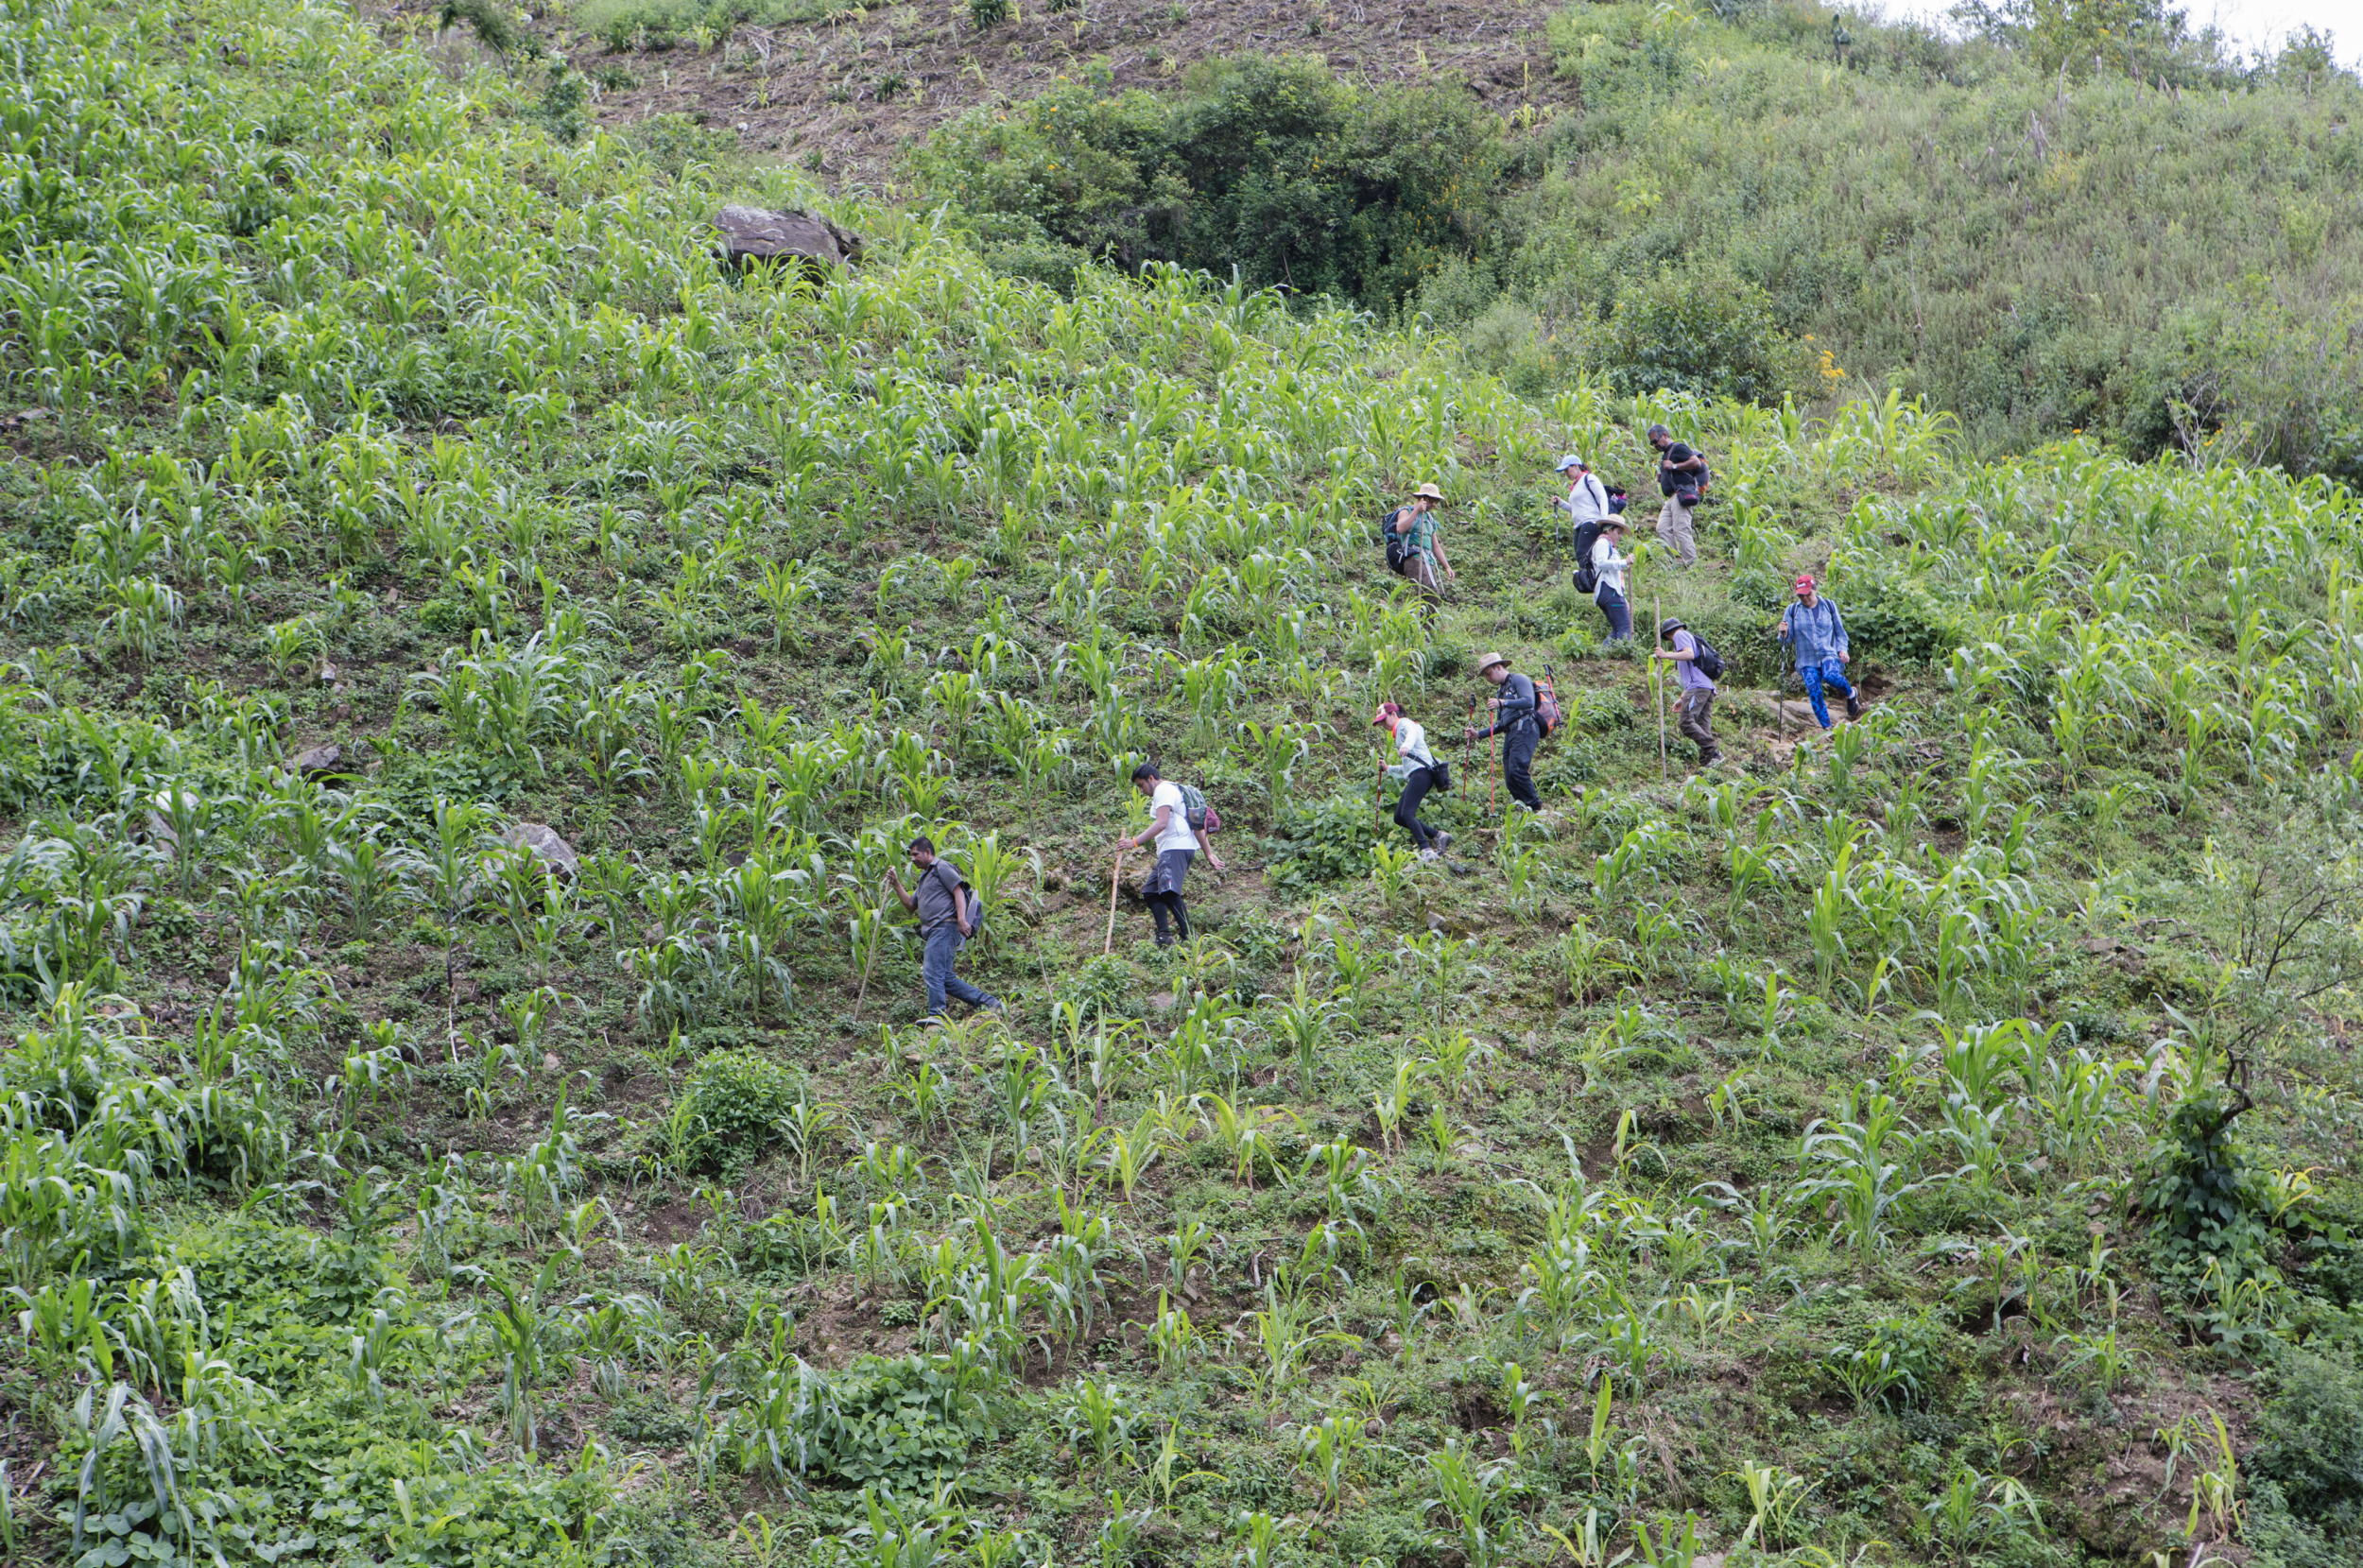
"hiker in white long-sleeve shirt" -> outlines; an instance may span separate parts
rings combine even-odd
[[[1609,497],[1602,482],[1579,455],[1568,454],[1560,460],[1557,469],[1569,485],[1568,492],[1561,503],[1570,514],[1573,526],[1580,531],[1583,525],[1612,515]]]
[[[1630,640],[1633,629],[1627,595],[1627,573],[1632,560],[1619,551],[1627,527],[1621,516],[1611,516],[1601,523],[1599,536],[1594,546],[1591,565],[1596,581],[1594,596],[1608,623],[1610,641]]]

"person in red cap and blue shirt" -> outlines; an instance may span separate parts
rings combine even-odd
[[[1786,610],[1775,634],[1780,641],[1790,646],[1813,712],[1825,732],[1834,725],[1823,697],[1825,684],[1844,698],[1849,719],[1860,718],[1860,699],[1841,669],[1851,659],[1847,630],[1836,604],[1818,594],[1817,579],[1810,574],[1801,574],[1794,581],[1795,600]]]

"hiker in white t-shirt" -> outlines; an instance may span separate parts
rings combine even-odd
[[[1189,940],[1191,933],[1183,891],[1185,878],[1199,840],[1189,824],[1180,784],[1161,779],[1155,763],[1142,763],[1131,774],[1133,785],[1150,799],[1152,818],[1149,828],[1141,835],[1119,837],[1119,846],[1136,848],[1153,842],[1158,859],[1142,894],[1155,920],[1157,945],[1171,946],[1177,929],[1180,939]]]

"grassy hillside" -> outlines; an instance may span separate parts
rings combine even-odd
[[[2363,509],[2322,479],[2130,465],[2087,438],[1976,464],[1944,418],[1897,401],[1799,416],[1586,388],[1536,406],[1465,363],[1455,340],[1178,274],[1081,274],[1071,297],[994,270],[939,219],[816,196],[799,172],[686,159],[677,138],[561,137],[564,114],[493,70],[458,78],[340,12],[226,3],[163,10],[22,7],[9,13],[4,617],[0,1266],[22,1318],[0,1340],[0,1548],[10,1561],[207,1563],[2023,1563],[2354,1560],[2363,1506],[2354,1252]],[[1723,647],[1729,768],[1699,778],[1659,747],[1659,691],[1563,582],[1542,477],[1570,442],[1633,477],[1653,419],[1704,442],[1723,477],[1690,576],[1645,559],[1636,590]],[[1440,808],[1456,858],[1423,866],[1385,822],[1368,710],[1388,696],[1449,734],[1489,645],[1556,672],[1571,722],[1543,751],[1544,819],[1504,817],[1475,750]],[[1193,880],[1198,939],[1160,952],[1111,843],[1143,810],[1121,781],[1149,752],[1216,800],[1230,874]],[[964,965],[1010,1012],[921,1029],[916,950],[879,883],[916,829],[947,842],[992,914]],[[1852,622],[1867,717],[1799,745],[1764,630],[1798,568],[1820,571]],[[872,241],[859,277],[720,276],[702,222],[723,199],[816,202]],[[1382,502],[1430,477],[1448,491],[1457,594],[1432,614],[1384,572],[1369,528]]]

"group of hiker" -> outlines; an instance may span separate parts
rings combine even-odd
[[[1149,802],[1147,827],[1117,837],[1119,870],[1125,853],[1152,847],[1156,856],[1140,893],[1153,919],[1160,948],[1192,937],[1183,885],[1201,852],[1214,870],[1224,870],[1208,836],[1220,820],[1196,788],[1162,778],[1157,763],[1136,767],[1130,783]],[[1581,455],[1569,453],[1557,463],[1578,563],[1573,584],[1601,610],[1611,643],[1632,636],[1626,491],[1609,485]],[[1001,1003],[953,974],[955,956],[981,920],[969,887],[923,836],[907,851],[920,878],[913,891],[889,871],[891,892],[921,920],[929,1023],[939,1019],[948,998],[999,1011]],[[1495,692],[1483,700],[1491,722],[1463,726],[1461,741],[1498,743],[1502,782],[1515,807],[1539,815],[1544,808],[1531,773],[1537,746],[1561,722],[1556,695],[1496,650],[1478,660],[1477,673]],[[1815,717],[1824,732],[1834,727],[1824,692],[1836,692],[1851,719],[1861,715],[1860,698],[1843,672],[1852,656],[1843,617],[1810,573],[1794,578],[1793,598],[1768,634],[1789,649]],[[1422,861],[1437,860],[1454,837],[1420,816],[1428,795],[1452,788],[1449,763],[1434,754],[1426,729],[1394,701],[1379,702],[1371,723],[1385,732],[1395,758],[1385,771],[1401,785],[1393,815]],[[1699,767],[1714,767],[1721,758],[1711,717],[1722,663],[1719,653],[1677,617],[1659,620],[1652,659],[1669,663],[1677,686],[1676,721],[1680,733],[1697,746]],[[1651,528],[1682,571],[1696,564],[1694,513],[1712,485],[1712,471],[1700,453],[1658,423],[1646,436],[1657,455],[1661,507]],[[1456,577],[1441,536],[1442,490],[1425,482],[1381,524],[1388,562],[1434,600]]]

